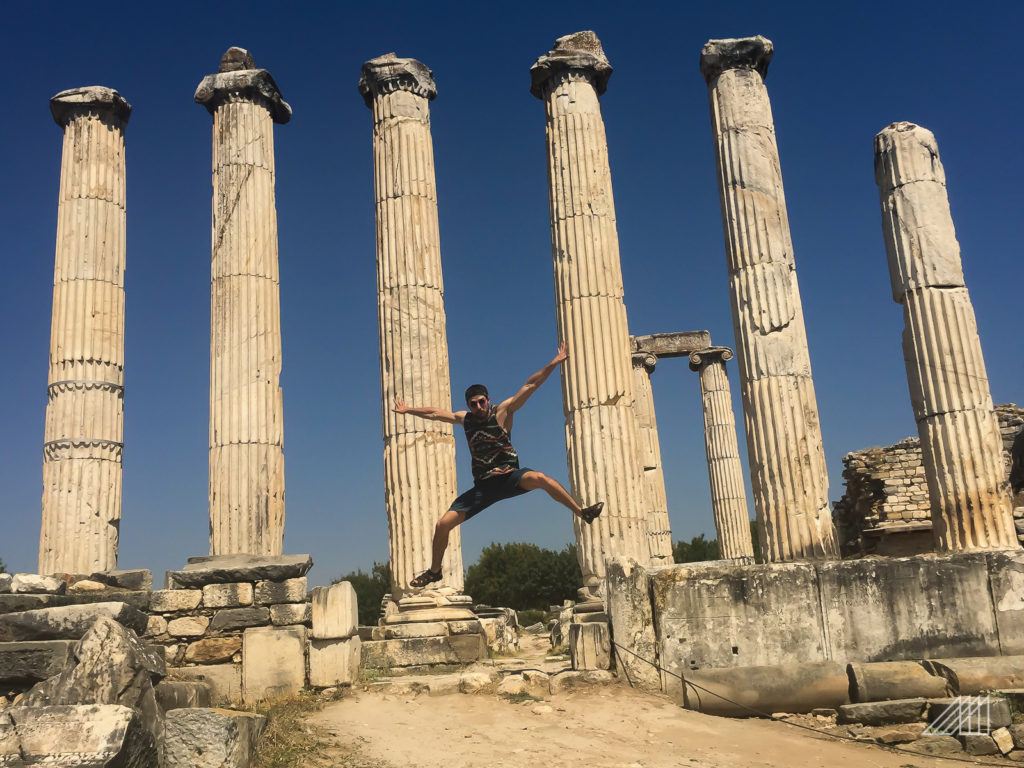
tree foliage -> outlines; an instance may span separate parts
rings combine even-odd
[[[719,559],[719,548],[717,538],[706,539],[702,533],[692,538],[689,542],[682,540],[676,541],[673,547],[673,558],[676,563],[701,562]]]
[[[375,563],[372,567],[370,573],[358,570],[335,579],[333,583],[347,581],[351,583],[357,595],[359,625],[376,625],[380,615],[382,598],[390,591],[391,574],[389,563]]]
[[[569,599],[574,599],[582,577],[573,544],[558,551],[548,550],[531,543],[493,543],[483,549],[478,561],[467,569],[465,581],[466,592],[472,596],[476,602],[494,606],[508,607],[517,610],[543,610]]]
[[[0,560],[0,573],[5,573],[6,571],[6,567],[4,562],[1,557]]]

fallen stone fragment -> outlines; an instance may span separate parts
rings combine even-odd
[[[962,746],[959,740],[954,737],[945,735],[928,735],[901,747],[901,749],[921,754],[930,755],[935,755],[952,754],[962,752]]]
[[[111,571],[94,572],[88,577],[92,580],[100,582],[112,587],[129,590],[151,590],[153,582],[151,571],[147,569],[116,569]]]
[[[850,663],[847,667],[850,684],[850,697],[852,702],[858,703],[905,699],[920,697],[925,698],[943,697],[949,694],[946,678],[932,674],[919,663],[912,661],[896,661],[896,662]]]
[[[5,573],[0,573],[0,594],[9,593],[11,589],[13,577],[11,574]]]
[[[259,737],[267,721],[259,714],[220,709],[199,708],[195,709],[177,709],[168,713],[164,749],[164,768],[249,768],[255,764],[256,749]]]
[[[1013,740],[1015,748],[1020,749],[1024,749],[1024,724],[1016,724],[1008,726],[1008,730]]]
[[[522,675],[508,675],[503,678],[498,685],[498,693],[502,695],[513,696],[527,693],[527,687]]]
[[[550,675],[542,671],[524,669],[522,672],[522,678],[525,684],[525,691],[534,697],[541,698],[548,696],[550,692]]]
[[[997,728],[1009,726],[1012,721],[1008,700],[998,697],[988,697],[981,703],[978,698],[967,696],[928,700],[928,722],[933,723],[946,719],[950,709],[960,709],[962,713],[955,716],[962,730],[972,732],[990,732]]]
[[[959,737],[965,751],[969,754],[977,756],[982,756],[995,754],[999,754],[1000,750],[995,741],[991,736],[983,734],[962,734]]]
[[[341,582],[325,587],[318,587],[313,590],[311,599],[312,605],[312,637],[316,639],[340,639],[352,636],[356,631],[358,624],[358,606],[356,593],[350,582]]]
[[[243,555],[224,555],[220,556],[198,557],[190,558],[184,569],[168,573],[175,583],[185,587],[199,587],[215,583],[270,581],[279,581],[304,576],[312,566],[312,558],[308,555],[257,556]]]
[[[225,664],[192,666],[186,667],[175,667],[168,669],[168,678],[173,680],[196,681],[204,682],[210,687],[212,704],[217,705],[239,705],[242,701],[242,687],[241,668],[239,664],[227,663]]]
[[[242,641],[240,637],[219,637],[217,638],[206,638],[190,643],[186,650],[184,660],[189,663],[206,664],[213,664],[230,661],[234,655],[242,649]]]
[[[53,640],[51,641],[35,641],[0,643],[0,683],[21,682],[39,682],[61,672],[72,656],[74,641],[66,640]]]
[[[255,587],[255,602],[260,605],[265,605],[289,603],[300,603],[305,601],[307,596],[307,577],[298,577],[279,582],[271,581],[259,581]]]
[[[107,590],[108,586],[100,582],[94,581],[87,579],[76,581],[66,590],[70,593],[97,592]]]
[[[184,708],[210,707],[212,700],[211,686],[203,681],[179,681],[166,679],[159,682],[155,688],[157,702],[163,712]]]
[[[139,634],[144,633],[148,622],[146,615],[122,602],[99,602],[89,604],[60,606],[0,615],[0,642],[25,640],[80,639],[99,618],[109,618]]]
[[[873,726],[918,722],[924,718],[926,703],[924,698],[912,698],[899,700],[850,704],[843,705],[838,708],[838,716],[837,720],[838,724],[857,723]]]
[[[878,743],[891,745],[911,742],[920,739],[927,724],[923,723],[912,723],[883,727],[877,730],[873,734],[874,738]]]
[[[1007,727],[1001,727],[992,731],[991,736],[1000,752],[1004,755],[1009,754],[1014,748],[1014,740]]]
[[[608,684],[614,682],[615,678],[612,673],[604,670],[578,671],[571,670],[556,674],[549,679],[549,691],[553,696],[563,692],[591,686]]]
[[[458,689],[461,693],[468,694],[475,693],[488,687],[494,683],[496,676],[490,673],[476,672],[466,672],[460,676]]]
[[[67,587],[64,581],[53,577],[35,574],[18,573],[13,576],[11,587],[12,593],[39,594],[63,594]]]

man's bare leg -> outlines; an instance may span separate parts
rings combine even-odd
[[[441,573],[443,557],[448,545],[450,533],[453,529],[465,521],[465,512],[449,510],[436,522],[432,548],[432,558],[430,570],[436,573]]]
[[[555,480],[538,471],[530,471],[523,474],[519,482],[519,488],[526,490],[542,489],[548,493],[550,497],[572,511],[574,515],[582,517],[582,509],[563,486]]]

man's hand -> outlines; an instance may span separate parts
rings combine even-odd
[[[403,414],[410,412],[410,407],[403,401],[396,398],[395,397],[393,409],[396,413]]]
[[[554,366],[560,364],[568,358],[567,346],[564,340],[559,346],[557,353],[551,362]]]

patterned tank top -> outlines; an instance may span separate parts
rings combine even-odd
[[[463,424],[472,459],[472,472],[474,479],[478,481],[519,468],[519,457],[510,440],[510,435],[498,422],[496,416],[497,407],[492,405],[487,415],[478,417],[471,412],[466,413]]]

